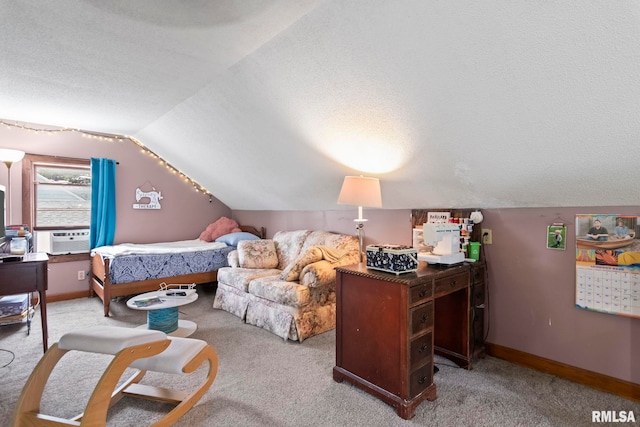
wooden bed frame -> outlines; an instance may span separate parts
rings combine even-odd
[[[206,272],[167,277],[124,283],[112,284],[109,274],[109,266],[110,260],[97,256],[93,256],[91,260],[90,289],[90,297],[97,295],[103,301],[104,313],[104,317],[109,317],[110,302],[112,298],[123,296],[133,295],[158,290],[162,282],[180,283],[187,284],[195,283],[197,284],[208,283],[217,281],[217,270]],[[266,237],[266,230],[263,226],[259,230],[251,226],[239,226],[243,231],[251,233],[263,239]]]

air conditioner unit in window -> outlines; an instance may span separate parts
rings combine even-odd
[[[52,255],[56,255],[82,253],[88,253],[90,249],[90,230],[85,229],[81,230],[61,230],[42,232],[42,236],[38,236],[36,247],[36,251],[46,252]]]

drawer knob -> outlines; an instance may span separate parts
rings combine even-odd
[[[423,313],[422,317],[421,318],[421,323],[426,323],[428,321],[429,317],[427,313]]]
[[[422,353],[429,349],[431,347],[428,344],[424,343],[420,346],[419,353]]]
[[[420,384],[424,384],[428,379],[428,377],[426,376],[422,376],[424,377],[419,378],[418,383]]]
[[[419,293],[419,297],[421,298],[425,298],[423,297],[427,296],[427,289],[422,289]]]
[[[457,280],[453,280],[450,282],[450,286],[452,287],[456,286],[457,282]]]

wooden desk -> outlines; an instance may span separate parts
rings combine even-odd
[[[336,365],[333,370],[333,379],[338,382],[346,380],[393,406],[401,418],[408,419],[412,417],[415,409],[423,400],[436,400],[436,386],[433,381],[433,356],[435,351],[470,370],[474,347],[470,341],[471,313],[471,267],[467,264],[448,268],[431,267],[421,261],[417,272],[398,275],[367,269],[363,263],[336,268]]]
[[[38,291],[40,298],[40,305],[43,345],[43,349],[46,353],[48,346],[48,337],[46,307],[46,291],[48,287],[48,256],[44,253],[26,253],[22,261],[8,262],[0,262],[0,296],[28,293]]]

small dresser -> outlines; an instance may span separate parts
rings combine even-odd
[[[474,326],[471,302],[471,276],[475,269],[466,264],[448,268],[433,268],[421,262],[417,272],[398,275],[367,269],[363,263],[337,268],[336,291],[336,365],[333,370],[333,379],[338,382],[346,380],[393,406],[401,418],[408,419],[412,417],[417,406],[425,400],[436,400],[436,386],[433,381],[434,351],[469,369],[477,346],[469,332]]]

